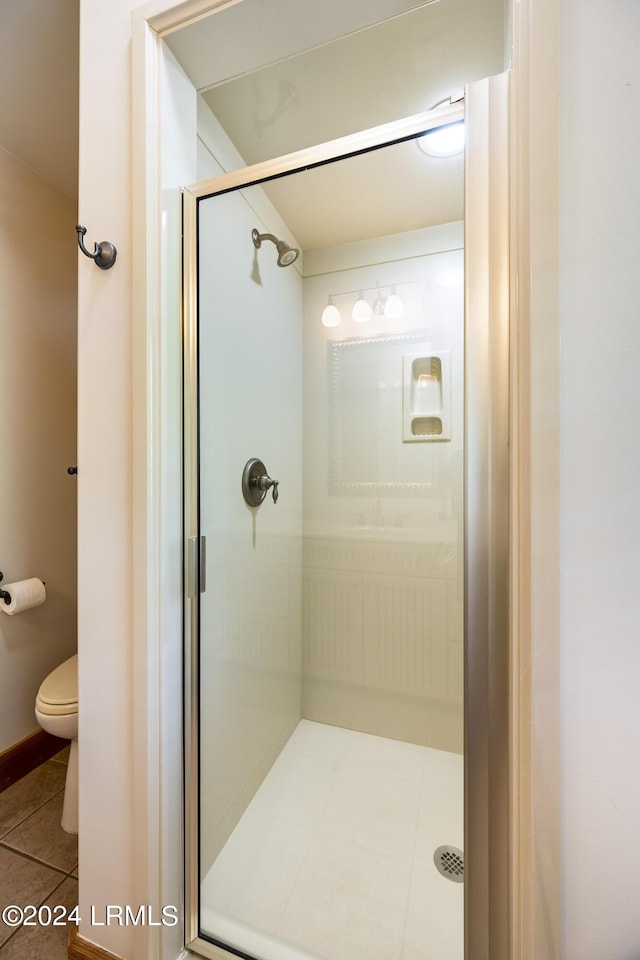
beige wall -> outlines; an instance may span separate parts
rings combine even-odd
[[[37,576],[46,582],[47,598],[45,605],[12,617],[0,613],[0,751],[37,729],[33,704],[39,685],[50,670],[76,651],[76,478],[67,475],[67,467],[76,463],[76,288],[75,204],[12,155],[0,147],[0,525],[0,566],[5,582]]]

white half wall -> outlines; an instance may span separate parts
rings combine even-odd
[[[44,676],[76,650],[76,478],[67,474],[67,467],[76,464],[76,309],[75,204],[6,150],[0,148],[0,423],[2,442],[0,461],[0,566],[5,583],[37,576],[46,582],[47,599],[44,605],[11,617],[0,613],[0,752],[39,728],[34,715],[35,696]]]
[[[594,0],[569,0],[562,4],[561,93],[561,210],[562,438],[562,604],[563,788],[563,958],[632,960],[640,955],[638,892],[640,888],[640,643],[638,627],[640,620],[640,447],[638,424],[640,405],[640,295],[638,286],[640,185],[640,6],[633,0],[604,5]]]

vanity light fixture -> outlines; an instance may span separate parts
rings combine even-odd
[[[354,322],[359,324],[369,321],[372,316],[383,317],[388,320],[396,320],[402,317],[404,313],[404,303],[396,291],[396,285],[389,287],[391,294],[384,296],[379,286],[372,288],[340,292],[330,295],[327,304],[322,313],[322,324],[326,327],[336,327],[342,322],[342,316],[339,309],[334,303],[334,299],[340,297],[352,298],[355,293],[357,297],[351,311],[351,317]],[[376,295],[371,304],[366,295],[376,293]],[[416,281],[405,281],[405,283],[413,283]]]
[[[352,318],[355,322],[360,323],[367,322],[371,317],[372,309],[368,302],[364,298],[364,294],[360,290],[359,297],[354,306],[352,312]]]
[[[322,314],[322,324],[326,327],[335,327],[339,325],[341,321],[341,316],[340,312],[333,302],[333,297],[329,295],[328,303]]]
[[[404,312],[404,305],[402,299],[398,296],[394,287],[392,287],[391,294],[387,299],[384,305],[384,316],[388,319],[393,319],[393,320],[401,318]]]
[[[376,298],[373,303],[373,311],[374,315],[379,316],[384,315],[385,299],[381,295],[380,289],[378,289]]]

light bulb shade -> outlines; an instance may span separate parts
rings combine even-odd
[[[326,327],[335,327],[339,325],[341,321],[341,315],[337,307],[330,302],[324,309],[322,316],[322,324]]]
[[[387,298],[384,309],[384,316],[388,319],[399,319],[404,314],[404,305],[402,300],[397,294],[393,293]]]
[[[367,301],[362,298],[360,298],[355,304],[352,311],[352,319],[356,322],[360,323],[368,321],[371,316],[371,308]]]

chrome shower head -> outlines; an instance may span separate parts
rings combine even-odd
[[[277,244],[278,257],[277,262],[278,266],[285,267],[292,264],[299,257],[299,249],[290,247],[285,241],[279,241]]]
[[[252,238],[254,246],[259,249],[263,240],[267,239],[274,243],[276,247],[278,256],[277,261],[278,266],[283,267],[291,265],[298,257],[300,252],[299,249],[291,247],[284,240],[279,240],[272,234],[268,233],[260,234],[255,227],[252,231]]]

